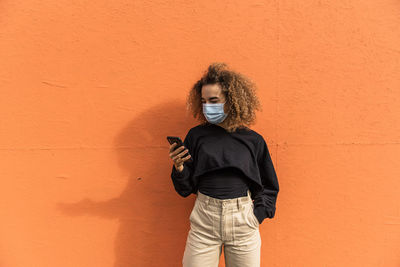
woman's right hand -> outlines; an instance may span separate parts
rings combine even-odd
[[[176,148],[177,143],[170,144],[169,155],[172,160],[174,164],[176,169],[181,172],[183,169],[183,163],[190,158],[191,158],[191,156],[188,152],[188,149],[183,146],[183,145],[174,150],[175,146]],[[187,152],[189,156],[183,157]]]

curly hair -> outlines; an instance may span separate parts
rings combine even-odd
[[[202,111],[201,92],[203,85],[218,83],[222,87],[222,92],[226,98],[226,102],[225,106],[228,106],[229,111],[224,123],[228,132],[233,132],[240,128],[242,129],[255,123],[256,119],[255,111],[257,110],[261,111],[262,107],[256,93],[257,88],[256,84],[247,77],[242,74],[229,69],[226,63],[215,62],[210,64],[207,71],[203,75],[192,87],[187,98],[187,108],[193,115],[193,117],[198,119],[202,123],[208,123]]]

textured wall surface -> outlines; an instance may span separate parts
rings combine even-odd
[[[184,110],[187,91],[211,62],[222,61],[253,79],[257,83],[263,108],[253,129],[262,134],[269,145],[281,187],[275,219],[262,222],[262,266],[307,266],[396,267],[400,266],[400,87],[400,1],[389,0],[231,1],[34,1],[4,1],[0,3],[0,251],[0,267],[72,267],[180,266],[195,194],[183,199],[175,192],[170,178],[171,162],[165,135],[183,135],[197,122]]]

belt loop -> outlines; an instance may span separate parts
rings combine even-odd
[[[240,210],[240,198],[236,198],[237,205],[237,209]]]

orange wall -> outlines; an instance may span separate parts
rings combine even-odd
[[[399,166],[400,142],[400,1],[328,1],[324,0],[300,1],[85,1],[5,1],[0,2],[0,156],[0,266],[13,267],[61,267],[180,266],[189,224],[188,219],[196,195],[183,199],[174,191],[170,175],[172,164],[165,135],[184,135],[196,122],[186,113],[184,104],[188,90],[211,62],[222,61],[250,77],[257,83],[264,110],[258,114],[258,122],[253,128],[263,135],[269,145],[280,183],[276,217],[272,220],[266,219],[260,227],[262,238],[262,266],[351,266],[400,267],[400,170]]]

